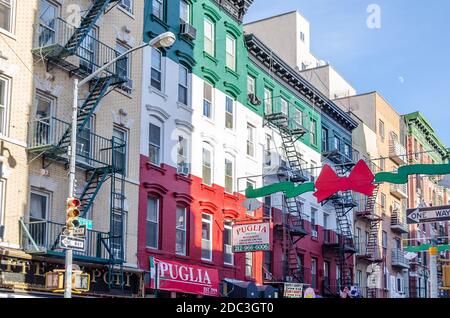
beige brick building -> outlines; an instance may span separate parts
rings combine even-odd
[[[11,0],[0,3],[3,15],[0,19],[0,101],[1,129],[0,133],[1,161],[0,223],[4,233],[0,240],[0,255],[6,255],[8,251],[29,260],[30,266],[34,257],[54,258],[58,264],[64,252],[53,245],[65,220],[65,201],[68,195],[67,138],[73,98],[73,78],[82,79],[109,60],[142,42],[144,1],[74,0]],[[119,61],[98,78],[81,88],[79,94],[79,118],[78,122],[76,192],[82,199],[82,214],[94,224],[86,239],[86,252],[75,255],[80,264],[115,264],[108,269],[111,276],[130,268],[136,268],[139,161],[132,158],[139,158],[140,94],[142,63],[141,51],[137,51],[127,59]],[[110,78],[110,83],[105,83],[105,78]]]

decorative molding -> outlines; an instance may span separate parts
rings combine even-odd
[[[225,81],[224,83],[225,91],[233,95],[233,97],[237,98],[241,93],[241,90],[235,85],[231,83]]]
[[[220,76],[217,73],[210,69],[204,66],[202,66],[201,69],[203,73],[205,78],[209,80],[213,85],[217,85],[215,84],[220,80]]]
[[[239,217],[239,213],[236,210],[228,208],[224,208],[226,209],[222,209],[222,211],[224,215],[225,218],[234,220],[238,218]]]
[[[157,193],[163,196],[167,194],[169,190],[163,186],[159,184],[155,183],[151,183],[145,182],[143,184],[145,189],[152,191]]]
[[[208,134],[204,132],[201,132],[201,136],[204,142],[205,141],[211,143],[215,145],[219,144],[218,143],[216,139],[211,135]]]
[[[236,39],[240,37],[242,35],[242,31],[237,27],[233,24],[227,21],[225,21],[224,24],[227,29],[227,31],[233,35]]]
[[[168,169],[166,169],[162,166],[158,166],[149,162],[146,163],[147,170],[155,170],[159,172],[163,175],[165,175],[167,170]]]
[[[191,69],[197,64],[196,60],[190,55],[179,50],[176,50],[175,53],[179,58],[181,60],[180,62]]]
[[[164,121],[168,120],[170,118],[170,114],[160,107],[147,104],[146,107],[146,108],[149,113],[149,115],[156,115],[156,116],[161,118]]]
[[[181,126],[185,128],[190,132],[192,133],[194,130],[194,126],[190,123],[186,121],[178,119],[175,119],[175,122],[176,126]]]
[[[226,153],[227,151],[232,154],[232,155],[237,156],[239,152],[238,148],[234,147],[233,145],[224,143],[223,146]]]
[[[215,23],[217,23],[222,18],[219,12],[214,8],[205,3],[202,6],[205,12],[205,16],[206,15]]]
[[[191,204],[194,200],[194,199],[195,198],[188,194],[174,192],[173,195],[175,197],[176,201],[182,201],[182,202],[187,204],[187,205]]]
[[[213,203],[209,201],[199,201],[199,204],[202,209],[204,209],[208,210],[212,212],[217,212],[218,210],[218,206]]]

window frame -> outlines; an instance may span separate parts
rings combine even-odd
[[[250,94],[254,94],[252,95],[256,96],[256,78],[253,76],[249,74],[247,74],[247,93]]]
[[[189,75],[190,73],[188,68],[181,64],[179,64],[178,83],[178,102],[186,106],[187,106],[190,104],[189,99]],[[185,89],[185,97],[186,101],[184,102],[180,100],[180,89],[181,87]],[[181,83],[181,72],[182,68],[186,75],[186,81],[185,83]]]
[[[202,183],[208,186],[212,186],[214,182],[214,148],[209,143],[205,142],[203,143],[202,152]],[[211,171],[209,171],[210,177],[210,182],[208,183],[205,182],[205,167]],[[209,152],[209,166],[205,164],[204,155],[205,150]]]
[[[254,267],[254,263],[253,252],[246,252],[245,255],[245,276],[249,278],[254,276],[253,275]]]
[[[152,88],[162,92],[164,91],[164,87],[163,68],[163,63],[164,65],[163,59],[164,57],[161,51],[156,48],[151,48],[152,56],[151,60],[150,85]],[[160,58],[159,63],[159,69],[155,68],[154,65],[154,60],[153,55],[156,51],[158,54]],[[153,85],[153,81],[158,82],[158,80],[153,77],[153,71],[154,71],[159,74],[160,78],[159,80],[159,84],[160,88],[157,87]]]
[[[273,110],[273,90],[267,87],[265,87],[264,90],[264,111],[266,115],[271,114],[272,114]],[[268,109],[269,108],[271,109]]]
[[[235,129],[235,113],[236,109],[235,104],[235,100],[229,96],[227,95],[225,95],[225,128],[229,130],[234,131]],[[231,117],[231,127],[227,127],[227,123],[229,123],[228,118],[230,115]],[[231,112],[229,112],[228,105],[229,107],[229,102],[231,102]]]
[[[225,51],[226,59],[225,57],[226,67],[234,71],[236,71],[237,67],[237,50],[236,45],[237,41],[235,37],[228,33],[226,35],[225,43],[226,43],[225,47]],[[229,48],[232,51],[233,52],[229,52]],[[233,46],[229,47],[229,44]]]
[[[152,5],[152,15],[163,21],[165,21],[165,4],[166,6],[165,0],[153,0]],[[159,5],[160,12],[157,12],[160,14],[155,14],[155,3],[158,3]]]
[[[117,63],[121,61],[122,60],[126,60],[126,77],[128,80],[128,82],[123,84],[122,86],[131,86],[128,88],[132,88],[132,83],[130,83],[132,76],[131,72],[132,70],[132,54],[130,54],[117,61]],[[116,42],[116,51],[118,51],[120,55],[121,54],[126,52],[131,48],[123,42],[118,40]],[[117,67],[116,70],[117,72]]]
[[[161,124],[157,124],[154,122],[150,121],[148,127],[149,127],[148,140],[148,159],[150,163],[159,166],[161,165],[163,156],[163,125]],[[151,126],[154,126],[159,128],[159,140],[160,144],[158,145],[155,144],[151,142],[150,137]],[[158,150],[157,159],[157,163],[152,161],[151,158],[151,150],[150,152],[151,147],[156,147],[154,148]]]
[[[212,121],[213,119],[214,121],[214,86],[209,83],[205,81],[203,83],[203,103],[202,116],[207,119]],[[211,91],[211,100],[208,100],[206,97],[205,91],[206,87],[209,87]],[[209,114],[210,116],[205,115],[205,107],[208,106],[209,108]]]
[[[190,171],[189,160],[189,138],[186,138],[183,134],[179,134],[178,136],[177,149],[177,169],[178,173],[182,173],[182,168],[180,172],[181,165],[179,164],[184,161],[184,165],[182,166],[186,166],[188,169],[188,175]],[[180,149],[184,149],[184,153],[182,156],[180,153]],[[182,141],[184,141],[184,147],[180,147],[183,146]],[[181,138],[182,140],[179,139]]]
[[[223,245],[224,261],[224,263],[225,265],[234,266],[234,254],[232,251],[232,221],[228,220],[225,220],[224,223]],[[225,241],[225,231],[229,231],[229,236],[228,236],[230,240],[230,244],[226,244]],[[231,256],[231,262],[226,262],[226,255],[229,255]],[[227,247],[230,249],[231,253],[229,254],[227,252]]]
[[[316,290],[318,287],[318,259],[314,257],[312,257],[311,260],[311,287]]]
[[[385,138],[385,124],[383,120],[381,119],[379,119],[379,134],[382,140],[383,142]]]
[[[175,235],[175,254],[178,255],[183,256],[187,256],[188,254],[188,234],[189,224],[188,215],[189,217],[187,206],[178,204],[176,207],[176,214],[177,220],[176,218]],[[184,242],[184,248],[183,253],[181,253],[177,251],[178,241],[178,234],[179,232],[183,232]],[[179,209],[183,209],[184,217],[184,229],[178,227],[178,215]]]
[[[234,156],[227,154],[225,155],[224,164],[225,164],[224,171],[224,191],[229,194],[233,194],[235,188],[234,184],[235,168],[235,160]],[[227,160],[230,165],[231,163],[231,175],[227,175]],[[228,177],[228,182],[231,181],[231,192],[227,184],[227,179]]]
[[[256,155],[256,127],[250,123],[248,121],[247,123],[247,141],[246,139],[247,144],[246,151],[246,155],[252,158],[254,158]],[[251,146],[252,152],[250,155],[249,151],[249,146]],[[249,133],[252,132],[251,134]]]
[[[188,1],[182,0],[180,0],[180,20],[182,23],[191,24],[191,5]],[[185,4],[186,7],[184,8],[187,8],[187,20],[189,21],[184,20],[182,16],[182,3]]]
[[[130,7],[127,6],[122,3],[127,0],[121,0],[119,6],[119,7],[123,9],[129,13],[132,14],[134,14],[134,0],[128,0],[130,3]]]
[[[310,136],[311,140],[311,144],[315,146],[317,146],[317,141],[318,143],[317,136],[317,129],[318,127],[317,120],[313,118],[311,118]]]
[[[203,38],[204,42],[203,51],[213,57],[215,57],[215,31],[215,24],[210,18],[206,17],[205,16],[203,25],[204,29],[204,36]],[[211,28],[211,38],[208,37],[206,30],[206,24],[209,24]],[[211,49],[211,51],[209,52],[206,45],[207,42],[210,43]]]
[[[0,0],[1,5],[4,5],[6,9],[7,8],[9,7],[10,12],[9,15],[9,30],[2,27],[0,27],[0,31],[1,33],[5,33],[9,35],[14,35],[15,33],[15,28],[16,8],[16,0],[10,0],[10,3],[8,4],[4,1]]]
[[[123,127],[116,124],[114,124],[113,127],[113,137],[114,135],[114,131],[117,131],[123,133],[125,138],[123,141],[125,142],[125,146],[123,147],[124,151],[124,170],[122,175],[121,173],[121,175],[126,177],[128,174],[128,167],[129,159],[128,157],[129,153],[129,148],[128,150],[129,145],[128,141],[129,137],[129,130],[124,128]]]
[[[201,260],[206,261],[208,261],[212,262],[213,258],[213,215],[208,213],[203,212],[201,220],[202,224],[202,238],[201,236],[202,245],[201,249],[202,251],[201,256]],[[203,225],[204,223],[209,224],[209,240],[204,239],[203,236]],[[208,241],[209,249],[209,258],[205,258],[203,255],[203,250],[204,252],[203,245],[204,241]],[[206,219],[205,216],[209,216]]]
[[[3,105],[1,99],[0,102],[0,113],[3,112],[3,116],[0,119],[0,136],[8,136],[9,134],[9,119],[10,107],[11,84],[12,80],[8,77],[4,76],[0,74],[0,80],[3,84]]]
[[[161,232],[160,229],[161,223],[160,225],[161,215],[161,199],[155,196],[148,196],[147,199],[146,223],[146,247],[151,249],[158,250],[160,249],[160,236]],[[149,245],[148,238],[148,223],[150,222],[156,225],[155,228],[157,232],[156,235],[156,242],[155,246],[153,246]],[[149,214],[148,201],[152,199],[156,201],[156,221],[150,220],[149,219]]]

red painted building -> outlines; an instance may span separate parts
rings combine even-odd
[[[231,279],[242,281],[249,281],[262,285],[262,252],[253,252],[251,264],[248,259],[246,268],[246,253],[235,253],[233,262],[226,262],[224,252],[226,242],[232,244],[225,235],[225,225],[238,220],[243,220],[247,218],[246,209],[241,205],[245,198],[240,194],[231,195],[225,192],[223,188],[216,185],[211,187],[203,184],[201,179],[191,175],[187,176],[178,174],[176,168],[163,164],[156,166],[150,163],[147,157],[141,155],[140,162],[141,180],[139,200],[138,241],[138,258],[140,267],[146,271],[150,271],[150,257],[208,268],[217,269],[220,281]],[[202,256],[202,245],[211,247],[211,255],[207,255],[204,250]],[[149,294],[153,293],[148,282],[146,288]],[[261,216],[262,212],[257,210],[254,217]],[[185,247],[180,243],[185,234]],[[180,222],[180,218],[185,211],[185,219]],[[151,211],[155,210],[156,205],[157,217]],[[209,237],[210,241],[204,239]]]

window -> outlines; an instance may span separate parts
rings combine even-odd
[[[124,176],[128,175],[127,174],[127,167],[128,159],[127,155],[128,137],[128,131],[125,130],[118,127],[113,127],[114,147],[115,145],[114,152],[114,163],[115,167],[121,171]]]
[[[302,111],[296,108],[294,108],[293,111],[293,117],[295,125],[295,128],[299,128],[299,127],[303,126],[303,115]]]
[[[328,230],[328,222],[329,214],[325,213],[323,215],[324,220],[323,225],[324,230]]]
[[[180,3],[180,20],[184,23],[190,23],[190,4],[187,2],[183,0],[181,0]]]
[[[324,282],[325,286],[329,286],[330,282],[330,262],[328,261],[324,261],[324,269],[323,273]]]
[[[47,238],[46,231],[47,233],[47,225],[46,220],[48,219],[50,210],[49,203],[49,194],[32,190],[30,197],[30,205],[29,220],[32,225],[29,230],[32,237],[35,241],[38,246],[45,246],[50,242],[46,242]]]
[[[162,20],[164,19],[164,0],[153,0],[153,7],[152,11],[153,15]]]
[[[234,264],[232,249],[232,225],[231,221],[225,221],[224,227],[223,240],[224,261],[225,264],[232,265]]]
[[[202,216],[202,257],[201,255],[202,260],[205,260],[212,261],[212,216],[208,214],[203,213]]]
[[[344,153],[346,157],[351,159],[351,148],[349,144],[345,143],[344,144]]]
[[[214,23],[209,20],[210,19],[205,19],[204,22],[204,51],[209,54],[209,55],[214,56],[215,52],[215,32],[215,28]]]
[[[124,219],[126,215],[120,211],[113,210],[112,217],[112,236],[115,236],[110,239],[111,250],[115,258],[120,259],[124,259],[124,254],[123,243],[125,242],[124,238],[126,231]]]
[[[0,134],[2,135],[6,135],[7,127],[7,115],[9,107],[8,108],[9,102],[9,85],[10,81],[5,78],[0,76]]]
[[[316,220],[317,214],[317,209],[312,207],[311,208],[311,220],[312,236],[317,238],[318,234],[318,226],[316,222],[318,221]]]
[[[203,149],[202,156],[202,175],[203,183],[210,186],[212,185],[212,152],[211,148],[206,145],[205,145]]]
[[[272,138],[270,135],[266,134],[266,142],[265,147],[264,162],[265,166],[271,166],[271,152]]]
[[[311,161],[311,182],[314,182],[317,176],[317,163],[313,161]]]
[[[131,13],[133,13],[133,1],[135,0],[121,0],[120,5],[120,7],[124,8],[127,11]]]
[[[310,130],[311,136],[311,142],[313,145],[317,145],[317,121],[315,119],[311,119],[311,132]]]
[[[179,65],[179,77],[178,82],[179,80],[178,91],[178,101],[184,105],[188,105],[188,75],[189,73],[187,68],[181,65]]]
[[[90,73],[94,71],[94,65],[98,64],[97,60],[97,56],[98,46],[97,37],[98,33],[96,28],[94,26],[88,33],[84,39],[81,43],[79,50],[80,62],[80,68],[86,72]]]
[[[246,253],[245,254],[245,263],[246,267],[245,268],[245,272],[247,277],[252,277],[253,275],[253,254],[252,252],[248,252]]]
[[[187,234],[186,236],[187,230],[187,219],[186,207],[181,206],[177,206],[176,213],[176,248],[175,250],[176,254],[181,255],[186,255],[186,240]]]
[[[128,80],[124,85],[125,86],[129,88],[132,88],[131,75],[131,68],[132,70],[131,61],[131,56],[129,53],[128,55],[122,58],[116,62],[116,69],[117,75]],[[117,50],[119,54],[123,54],[129,50],[129,47],[128,47],[123,44],[117,41],[116,46],[116,50]]]
[[[255,155],[255,127],[248,123],[247,124],[247,155],[254,157]]]
[[[159,247],[159,215],[160,213],[159,200],[150,196],[148,199],[147,206],[146,230],[146,245],[151,248],[158,249]]]
[[[311,261],[311,276],[312,274],[311,281],[311,286],[313,289],[317,289],[317,260],[316,258],[312,258]]]
[[[272,112],[272,91],[267,88],[265,88],[264,91],[264,106],[265,114],[271,114]]]
[[[209,84],[205,82],[204,83],[204,89],[203,108],[203,116],[208,117],[206,118],[212,119],[212,107],[213,91],[213,87]]]
[[[357,270],[356,277],[356,283],[359,288],[363,287],[362,286],[362,272],[361,270]]]
[[[234,100],[231,98],[227,96],[226,95],[225,108],[225,127],[229,129],[233,129],[234,127]]]
[[[381,158],[380,161],[380,167],[381,171],[385,171],[385,158]]]
[[[162,55],[160,51],[154,48],[152,48],[152,57],[151,78],[151,86],[161,91],[162,89]]]
[[[328,151],[329,149],[329,140],[328,129],[324,128],[322,128],[322,150],[324,151]]]
[[[41,0],[39,7],[39,28],[38,32],[39,36],[39,46],[44,46],[49,45],[55,43],[56,27],[56,19],[58,16],[58,7],[52,3],[46,0]],[[3,28],[2,24],[7,24],[11,25],[10,17],[11,11],[7,11],[0,15],[0,27]],[[4,6],[5,0],[0,0],[0,8]],[[5,14],[8,21],[2,22],[3,19],[5,19]],[[6,0],[7,3],[11,1]],[[8,7],[11,8],[11,6]]]
[[[383,193],[381,193],[381,198],[380,196],[381,203],[380,201],[381,208],[383,213],[385,213],[386,207],[386,195]]]
[[[77,160],[89,164],[91,164],[92,155],[91,157],[92,149],[92,135],[93,137],[92,131],[94,130],[92,117],[87,123],[83,129],[77,134]]]
[[[271,215],[271,211],[272,205],[271,201],[271,196],[268,196],[264,197],[264,209],[263,214],[264,212],[264,217],[270,217]]]
[[[280,107],[280,112],[286,115],[288,114],[288,101],[283,98],[280,98],[281,108]]]
[[[247,90],[248,94],[251,94],[256,95],[256,91],[255,80],[256,82],[255,78],[250,75],[248,75],[247,78]]]
[[[387,249],[387,233],[386,231],[382,231],[382,247],[385,249]]]
[[[228,157],[230,158],[225,158],[225,192],[229,193],[233,193],[233,182],[234,182],[233,178],[234,162],[234,158]]]
[[[0,0],[0,28],[12,33],[13,21],[13,6],[14,0]]]
[[[419,160],[419,155],[418,144],[417,139],[414,138],[414,143],[413,141],[414,147],[414,158],[415,160]]]
[[[154,164],[156,165],[160,165],[161,161],[161,127],[158,126],[154,124],[150,123],[149,126],[149,161]]]
[[[177,160],[177,172],[185,175],[189,174],[189,170],[188,155],[188,150],[187,139],[182,136],[179,136],[178,139]]]
[[[379,123],[379,134],[382,139],[383,141],[385,137],[385,128],[384,123],[380,118]]]
[[[226,38],[226,66],[232,70],[236,70],[236,40],[233,36],[227,35]]]
[[[334,148],[335,150],[339,150],[341,149],[340,145],[341,147],[341,142],[340,138],[335,136],[334,141]]]
[[[302,42],[305,42],[305,34],[302,32],[300,32],[300,38]]]

